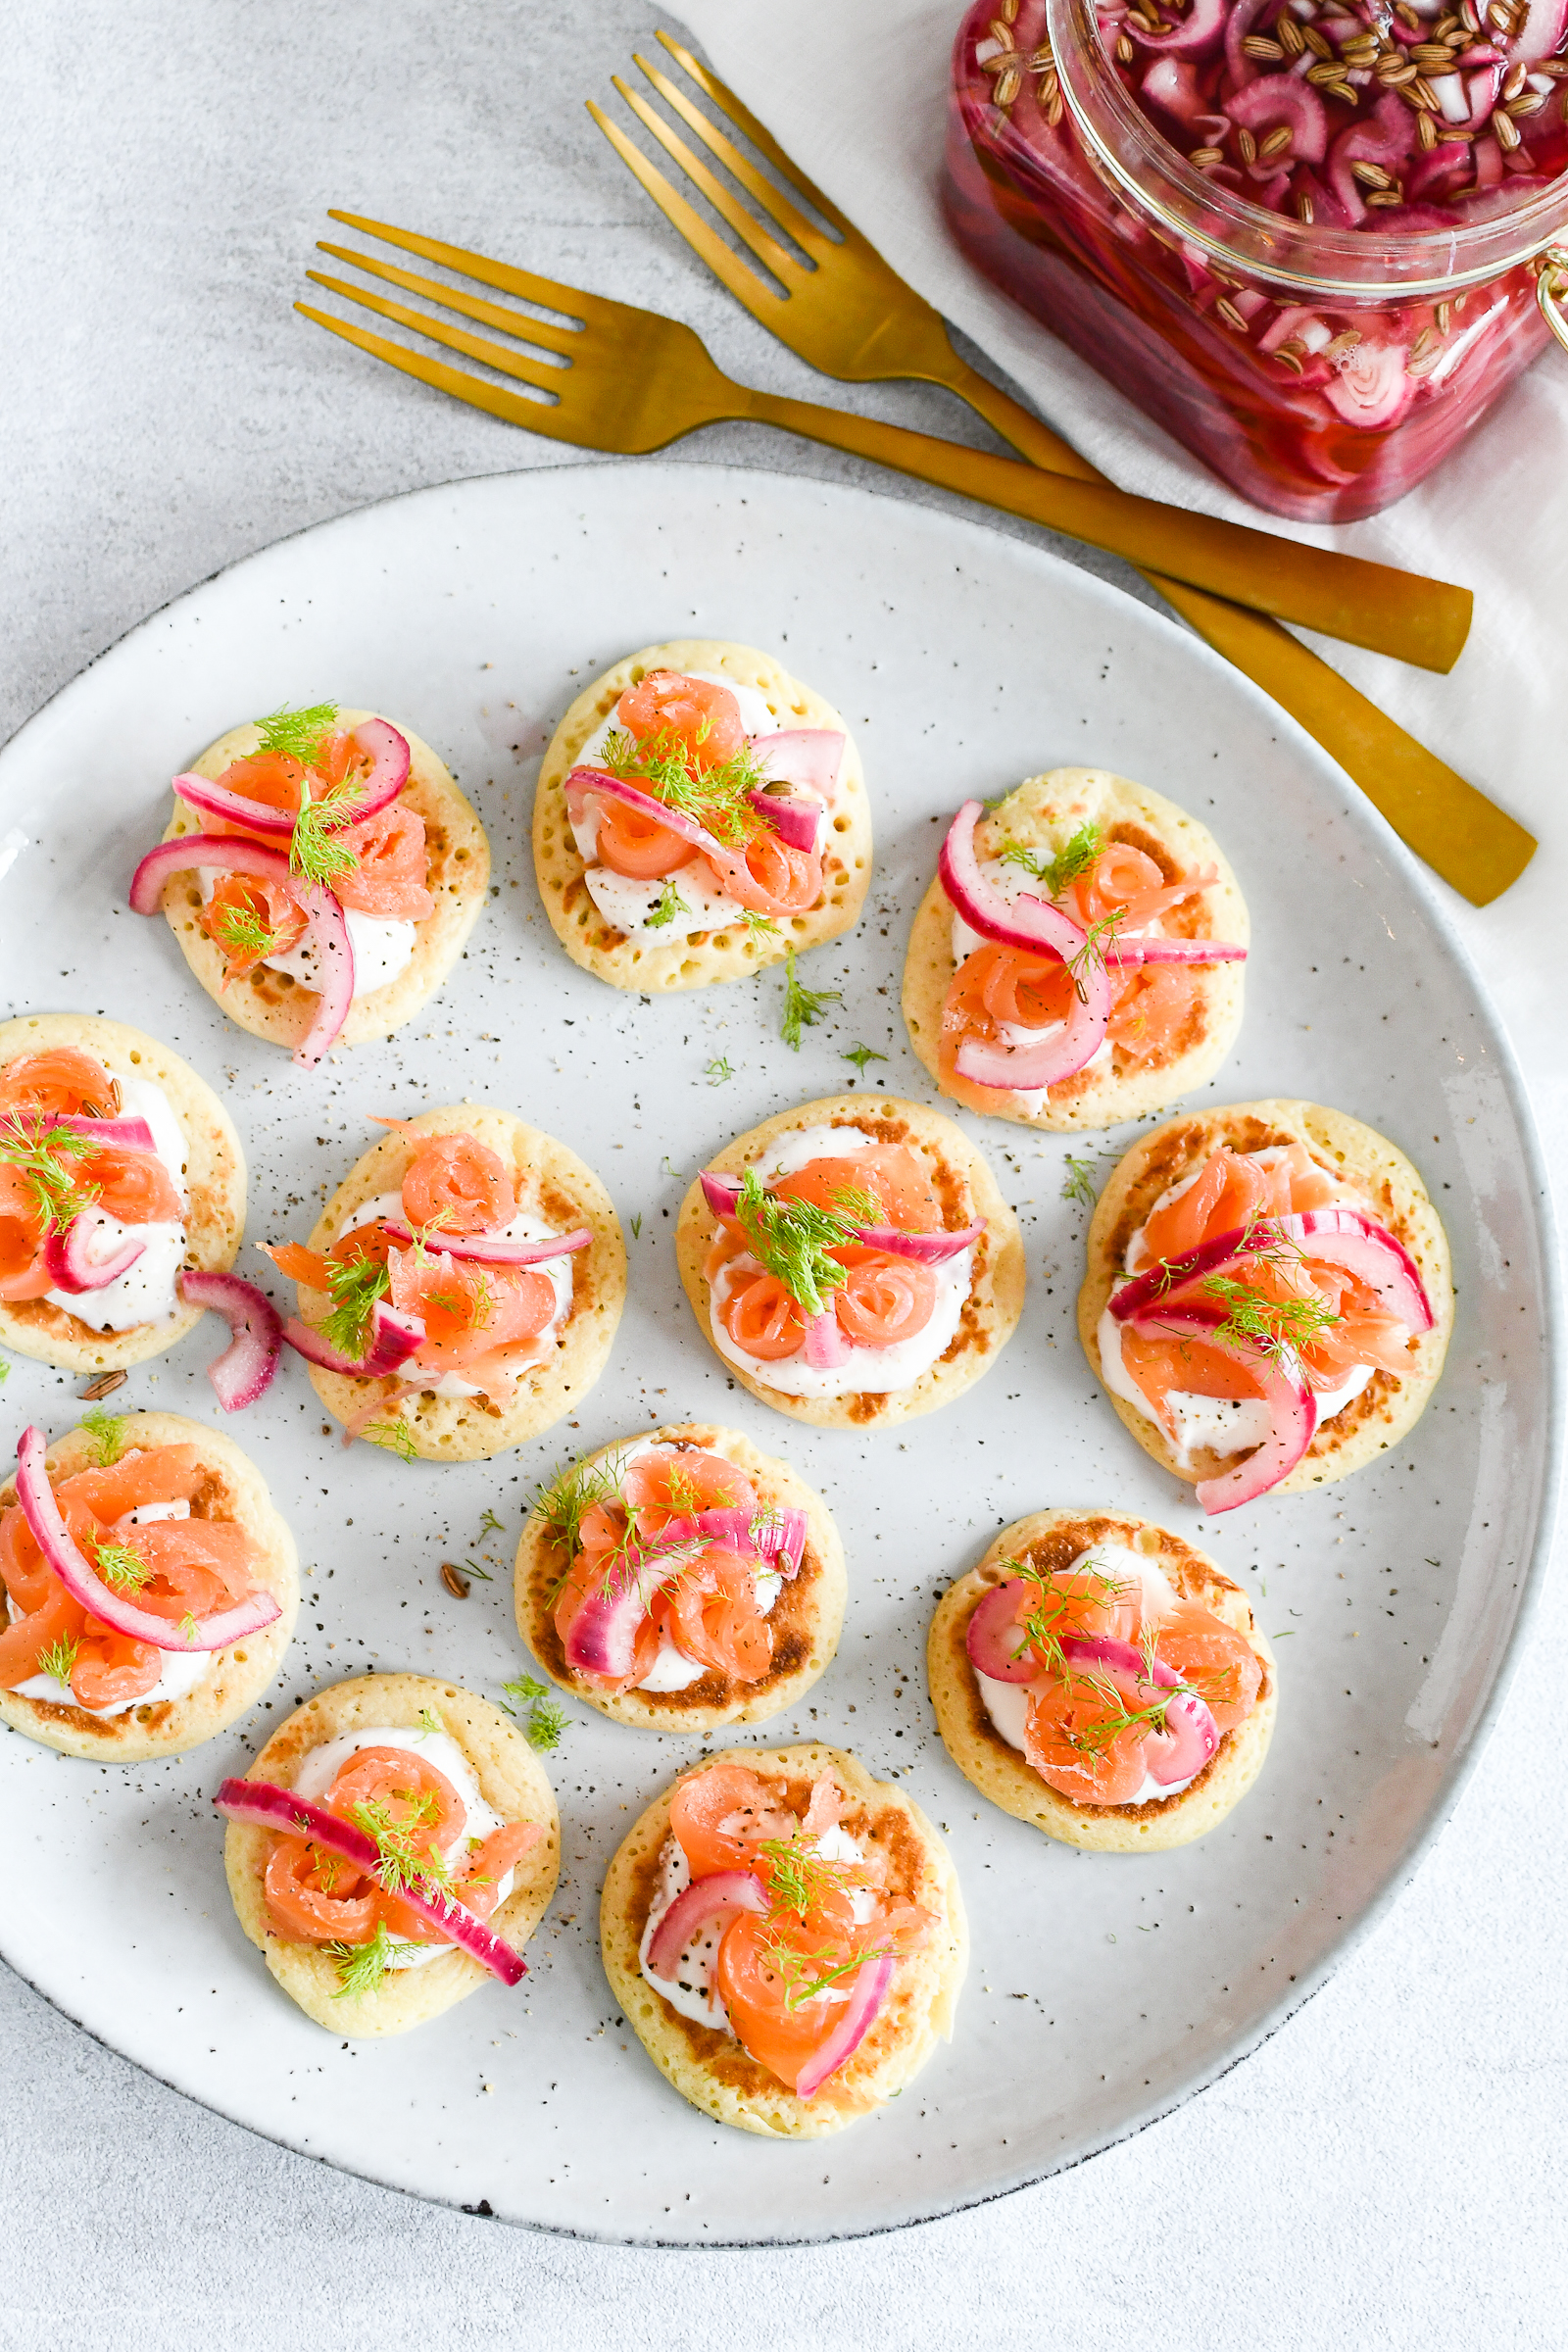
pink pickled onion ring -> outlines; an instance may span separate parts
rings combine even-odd
[[[594,1239],[591,1229],[581,1228],[560,1236],[552,1236],[542,1241],[525,1241],[476,1235],[450,1235],[437,1231],[433,1244],[442,1255],[483,1262],[523,1266],[536,1264],[590,1247]],[[383,1230],[390,1240],[405,1247],[414,1247],[418,1237],[410,1229],[382,1219]]]
[[[605,771],[590,767],[573,767],[566,779],[568,812],[576,820],[589,795],[617,800],[714,858],[728,858],[734,854],[695,820],[670,808],[657,798]]]
[[[720,1919],[727,1922],[745,1911],[764,1916],[768,1908],[768,1897],[760,1880],[748,1870],[717,1871],[691,1882],[671,1902],[651,1937],[646,1962],[652,1975],[670,1981],[684,1951],[706,1926]]]
[[[407,740],[386,720],[370,719],[352,730],[352,740],[370,756],[372,764],[343,821],[356,824],[379,812],[397,797],[408,778],[411,754]],[[172,792],[188,805],[224,821],[234,822],[284,840],[292,838],[296,813],[252,800],[198,775],[187,773],[173,777]]]
[[[363,1359],[352,1359],[331,1347],[320,1334],[298,1318],[290,1318],[282,1327],[281,1339],[297,1352],[320,1368],[343,1376],[380,1378],[396,1372],[422,1345],[426,1335],[423,1319],[389,1306],[384,1298],[375,1299],[371,1312],[368,1347]]]
[[[564,1646],[567,1666],[602,1680],[628,1683],[634,1670],[635,1638],[658,1589],[698,1557],[703,1545],[688,1542],[651,1553],[627,1552],[619,1566],[610,1569],[587,1593],[566,1634]]]
[[[838,2014],[837,2024],[800,2072],[795,2084],[796,2096],[808,2100],[854,2054],[877,2016],[892,1980],[894,1961],[889,1953],[864,1962],[854,1978],[850,1998]]]
[[[1250,1226],[1229,1230],[1173,1258],[1146,1269],[1119,1288],[1109,1301],[1111,1315],[1119,1321],[1145,1317],[1151,1311],[1173,1301],[1177,1294],[1200,1278],[1283,1244],[1296,1246],[1303,1256],[1341,1265],[1376,1295],[1385,1310],[1418,1334],[1434,1328],[1434,1313],[1415,1260],[1396,1238],[1360,1210],[1327,1207],[1255,1219]]]
[[[308,1069],[317,1068],[338,1037],[351,1009],[355,985],[355,959],[344,908],[327,887],[313,884],[302,894],[309,926],[304,944],[314,948],[320,986],[315,1019],[291,1056],[296,1066]]]
[[[819,1313],[806,1317],[802,1358],[808,1366],[816,1369],[835,1369],[849,1360],[851,1348],[833,1308],[830,1304]]]
[[[233,1778],[224,1780],[212,1802],[229,1820],[303,1838],[351,1861],[383,1886],[381,1851],[368,1836],[320,1805],[271,1783]],[[400,1873],[396,1892],[402,1901],[508,1985],[516,1984],[527,1971],[521,1956],[462,1905],[440,1893],[429,1894]]]
[[[125,1150],[156,1154],[156,1144],[150,1126],[142,1117],[120,1117],[99,1119],[69,1117],[49,1118],[48,1125],[53,1128],[60,1128],[110,1149]]]
[[[298,878],[292,873],[287,857],[280,851],[231,835],[212,835],[195,832],[160,844],[145,855],[136,867],[130,887],[129,904],[136,912],[152,916],[160,911],[164,887],[172,874],[193,870],[234,871],[273,882],[298,893]]]
[[[270,1299],[254,1285],[233,1274],[221,1271],[184,1270],[178,1278],[179,1291],[188,1303],[217,1312],[228,1323],[232,1336],[229,1346],[208,1367],[208,1376],[222,1407],[231,1412],[255,1402],[268,1389],[275,1373],[283,1337],[282,1321]]]
[[[102,1209],[89,1207],[79,1212],[63,1232],[51,1232],[44,1243],[44,1265],[57,1289],[80,1296],[106,1287],[129,1270],[145,1252],[146,1243]]]
[[[1015,1578],[992,1588],[982,1597],[971,1614],[965,1636],[965,1648],[971,1665],[988,1679],[1019,1685],[1035,1680],[1044,1670],[1041,1662],[1033,1656],[1026,1631],[1016,1615],[1016,1602],[1022,1584]]]
[[[142,1609],[102,1582],[79,1551],[60,1512],[45,1469],[45,1441],[36,1426],[26,1428],[18,1446],[17,1494],[29,1529],[48,1565],[73,1598],[117,1633],[170,1651],[174,1629],[169,1619]],[[270,1593],[260,1592],[199,1623],[188,1637],[181,1636],[181,1646],[188,1651],[216,1652],[278,1620],[282,1610]]]

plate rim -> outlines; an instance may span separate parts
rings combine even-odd
[[[1410,1886],[1453,1815],[1504,1706],[1540,1609],[1561,1509],[1568,1398],[1562,1355],[1564,1274],[1558,1218],[1529,1090],[1510,1033],[1476,959],[1429,871],[1329,753],[1259,686],[1168,613],[1030,536],[1004,529],[983,507],[901,498],[889,485],[837,479],[798,469],[656,453],[629,457],[609,455],[489,469],[387,493],[311,521],[232,558],[154,606],[94,653],[0,743],[0,773],[18,748],[93,670],[167,613],[239,570],[300,540],[330,531],[384,509],[469,491],[474,485],[633,469],[652,474],[681,468],[736,482],[759,476],[833,500],[894,503],[1017,545],[1113,613],[1124,600],[1253,702],[1297,754],[1346,790],[1348,817],[1413,889],[1446,955],[1459,969],[1493,1034],[1488,1042],[1521,1143],[1541,1261],[1545,1381],[1542,1496],[1512,1623],[1484,1699],[1415,1834],[1373,1896],[1326,1946],[1321,1958],[1223,2056],[1088,2145],[991,2186],[879,2222],[774,2237],[629,2235],[497,2212],[310,2151],[172,2082],[153,2065],[121,2049],[0,1949],[5,1966],[48,2006],[115,2057],[197,2108],[266,2143],[394,2194],[537,2235],[638,2252],[772,2252],[880,2237],[980,2209],[1067,2173],[1133,2139],[1209,2089],[1278,2034],[1323,1988]]]

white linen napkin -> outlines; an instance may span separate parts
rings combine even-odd
[[[902,275],[1005,368],[1063,435],[1123,488],[1471,586],[1477,596],[1474,628],[1454,672],[1442,679],[1388,659],[1313,637],[1313,647],[1407,729],[1544,839],[1562,832],[1556,807],[1562,769],[1561,687],[1568,582],[1568,358],[1553,346],[1433,477],[1381,515],[1348,527],[1298,525],[1264,514],[1236,497],[963,258],[945,224],[939,195],[951,51],[964,0],[684,0],[684,16],[716,72],[744,98],[791,156],[841,207]],[[1542,855],[1470,936],[1504,954],[1529,900],[1544,907],[1547,858]],[[1431,876],[1452,912],[1460,903]]]

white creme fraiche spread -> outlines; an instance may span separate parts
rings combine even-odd
[[[208,1677],[220,1653],[205,1650],[192,1650],[183,1645],[176,1649],[160,1649],[162,1667],[157,1685],[135,1697],[99,1707],[83,1708],[69,1685],[45,1674],[34,1675],[16,1687],[18,1694],[44,1702],[76,1708],[101,1720],[116,1717],[134,1709],[183,1698]],[[185,1498],[140,1505],[114,1523],[113,1532],[119,1538],[135,1526],[190,1517],[190,1504]],[[136,1448],[122,1457],[126,1462],[136,1459]],[[14,1619],[22,1614],[13,1601],[10,1611]]]
[[[54,1289],[43,1296],[94,1332],[122,1332],[145,1324],[171,1320],[181,1311],[176,1280],[186,1252],[187,1233],[182,1220],[132,1226],[108,1218],[108,1237],[127,1236],[143,1242],[142,1255],[122,1275],[105,1286],[82,1294]],[[187,1149],[181,1125],[165,1092],[154,1081],[104,1062],[119,1088],[122,1117],[144,1119],[152,1135],[155,1152],[167,1172],[183,1210],[188,1209]]]
[[[585,885],[596,907],[619,931],[671,942],[741,920],[746,911],[716,884],[711,871],[696,856],[670,876],[652,880],[622,875],[597,861],[597,814],[590,808],[572,826],[574,842],[586,864]],[[681,673],[727,690],[734,696],[748,737],[779,733],[780,723],[758,689],[718,672],[694,670]],[[608,740],[620,729],[613,710],[585,742],[574,764],[593,766],[602,757]],[[681,903],[665,920],[658,920],[668,880]],[[815,847],[820,851],[829,825],[831,803],[825,802],[818,821]]]
[[[1166,1399],[1175,1423],[1175,1443],[1180,1468],[1192,1470],[1194,1452],[1202,1450],[1224,1457],[1249,1450],[1267,1441],[1272,1425],[1269,1407],[1263,1397],[1223,1398],[1172,1390]],[[1102,1377],[1107,1388],[1169,1436],[1121,1359],[1123,1325],[1111,1314],[1108,1302],[1097,1327]],[[1355,1365],[1337,1389],[1316,1394],[1316,1424],[1321,1428],[1359,1395],[1373,1377],[1374,1365]],[[1140,1225],[1129,1242],[1124,1261],[1124,1278],[1135,1276],[1152,1262],[1144,1239],[1146,1227]],[[1151,1217],[1182,1197],[1203,1173],[1200,1166],[1163,1192],[1149,1212]],[[1266,1147],[1245,1156],[1263,1166],[1272,1165],[1286,1147]],[[1337,1195],[1348,1206],[1360,1205],[1348,1189],[1340,1184]]]
[[[756,1277],[734,1258],[719,1270],[710,1288],[710,1320],[713,1344],[721,1355],[763,1385],[786,1395],[822,1397],[860,1394],[883,1394],[906,1389],[941,1358],[956,1333],[972,1284],[972,1245],[931,1269],[937,1284],[932,1315],[920,1332],[883,1348],[852,1343],[844,1362],[832,1367],[811,1367],[801,1354],[772,1362],[751,1355],[732,1339],[721,1318],[732,1292]],[[818,1158],[847,1156],[875,1146],[877,1138],[856,1127],[814,1125],[783,1137],[757,1166],[760,1181],[798,1172]]]
[[[547,1355],[570,1310],[573,1292],[573,1252],[538,1262],[526,1270],[544,1275],[552,1284],[555,1304],[550,1321],[531,1343],[517,1342],[515,1358],[507,1368],[514,1382]],[[451,1370],[436,1376],[418,1367],[416,1356],[411,1358],[392,1376],[405,1386],[451,1398],[478,1395],[478,1388]],[[338,1240],[359,1227],[380,1219],[407,1226],[400,1191],[385,1193],[348,1212],[334,1239]],[[553,1238],[558,1230],[530,1212],[520,1211],[507,1225],[487,1231],[483,1238],[533,1242]],[[438,1254],[441,1245],[439,1233],[427,1244],[432,1254]]]
[[[348,906],[342,909],[354,961],[353,1000],[358,1000],[400,975],[412,960],[416,943],[416,923],[412,919],[383,919]],[[309,929],[291,950],[262,957],[265,967],[292,978],[297,984],[317,992],[321,986],[318,955]],[[223,874],[218,869],[202,869],[199,874],[203,903],[210,902]]]
[[[1169,1581],[1155,1563],[1122,1545],[1102,1544],[1076,1556],[1065,1573],[1092,1572],[1112,1578],[1126,1587],[1143,1589],[1142,1616],[1146,1623],[1167,1613],[1177,1599]],[[1020,1753],[1025,1749],[1025,1728],[1033,1686],[1003,1681],[972,1669],[987,1714],[1000,1737]],[[1176,1796],[1192,1786],[1193,1777],[1166,1785],[1158,1784],[1147,1771],[1141,1788],[1122,1804],[1128,1808]]]
[[[464,1826],[457,1838],[442,1849],[444,1860],[458,1871],[473,1843],[481,1842],[506,1822],[483,1798],[471,1763],[448,1733],[417,1727],[382,1725],[343,1734],[310,1750],[301,1763],[293,1785],[299,1796],[316,1802],[323,1799],[343,1766],[362,1748],[392,1747],[423,1758],[453,1785],[466,1809]],[[426,1965],[455,1947],[445,1941],[426,1944],[392,1936],[387,1966],[399,1970]],[[510,1869],[497,1885],[496,1910],[513,1890],[516,1872]]]
[[[690,1866],[677,1838],[671,1833],[661,1849],[659,1883],[639,1945],[639,1968],[644,1980],[686,2019],[720,2032],[732,2033],[725,2009],[713,1984],[717,1950],[729,1920],[710,1921],[697,1932],[677,1960],[672,1978],[655,1976],[647,1958],[654,1936],[672,1903],[691,1882]],[[857,1864],[864,1859],[859,1842],[835,1824],[819,1835],[812,1850],[820,1859]],[[868,1887],[851,1890],[852,1911],[857,1924],[864,1924],[873,1914],[875,1895]],[[834,2006],[850,1998],[848,1989],[831,1987],[812,1997],[813,2005]]]
[[[710,1670],[705,1666],[686,1657],[665,1635],[650,1673],[632,1687],[653,1695],[682,1690],[701,1680]],[[643,1440],[627,1447],[622,1458],[622,1474],[637,1459],[677,1455],[691,1449],[676,1444]],[[757,1606],[763,1616],[770,1615],[782,1589],[781,1575],[762,1571],[756,1576],[754,1589]]]

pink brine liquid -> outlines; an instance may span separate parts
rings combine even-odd
[[[978,0],[957,36],[948,157],[948,211],[959,242],[980,267],[1246,497],[1290,517],[1340,522],[1374,513],[1424,478],[1546,343],[1530,261],[1568,221],[1568,0],[1058,0],[1048,23],[1047,0]]]

